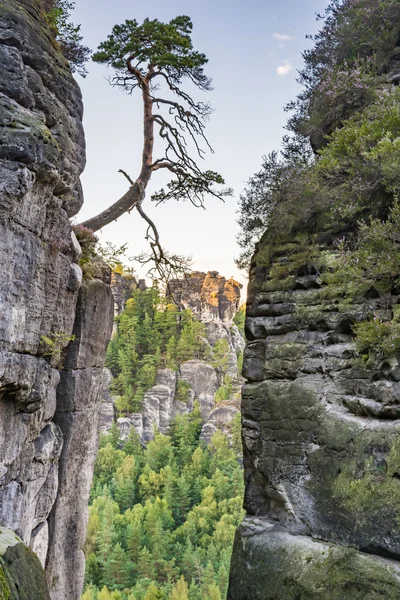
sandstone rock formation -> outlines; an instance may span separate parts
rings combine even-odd
[[[230,322],[238,311],[240,300],[240,290],[243,286],[232,278],[228,280],[215,271],[211,271],[207,273],[197,272],[189,274],[186,279],[172,280],[169,284],[169,294],[180,310],[190,308],[195,316],[200,320],[205,321],[215,321]]]
[[[0,4],[0,203],[0,258],[2,266],[0,285],[0,524],[13,530],[36,551],[47,570],[52,600],[78,600],[83,582],[83,546],[86,523],[86,508],[97,441],[97,423],[103,383],[103,365],[105,350],[111,332],[113,303],[109,282],[96,279],[82,283],[82,272],[78,264],[81,250],[69,222],[83,204],[79,176],[85,163],[81,94],[65,60],[56,48],[35,0],[10,0]]]
[[[7,600],[37,600],[50,600],[46,582],[46,577],[39,560],[33,551],[24,545],[20,538],[19,539],[13,531],[0,527],[0,598]]]
[[[114,313],[116,317],[119,314],[124,310],[127,300],[130,296],[133,290],[137,288],[138,283],[134,277],[129,275],[127,276],[114,271],[111,275],[111,288],[113,293],[114,301]]]
[[[215,394],[222,383],[221,376],[208,361],[196,359],[182,364],[177,373],[169,369],[158,369],[155,385],[146,392],[140,412],[116,419],[122,440],[128,438],[130,426],[133,426],[144,444],[154,438],[154,427],[162,433],[167,434],[172,417],[192,411],[195,400],[199,403],[204,423],[202,437],[207,443],[218,428],[228,432],[228,427],[238,410],[238,406],[225,407],[215,410]],[[173,280],[169,285],[169,294],[180,310],[191,309],[196,319],[204,322],[206,330],[206,341],[211,351],[217,342],[222,339],[226,340],[229,348],[229,361],[227,373],[234,381],[235,389],[239,390],[242,382],[238,369],[238,357],[243,351],[245,344],[243,337],[232,320],[237,313],[240,302],[240,290],[242,286],[233,280],[227,280],[216,272],[203,273],[195,272],[183,280]],[[109,396],[103,401],[101,431],[105,432],[111,429],[113,408]],[[122,297],[120,290],[125,290],[125,300],[116,304],[118,315],[125,304],[130,284],[115,278],[111,281],[114,297]],[[177,387],[179,380],[189,384],[187,402],[178,399]]]
[[[365,300],[344,302],[338,289],[326,289],[317,256],[337,253],[334,246],[320,244],[315,260],[300,262],[302,242],[291,242],[291,252],[277,246],[272,253],[263,251],[267,240],[264,236],[252,264],[246,323],[247,345],[244,361],[245,383],[242,402],[246,518],[236,535],[228,596],[229,600],[292,600],[376,598],[400,598],[400,479],[400,389],[397,361],[390,361],[379,368],[369,368],[356,356],[352,324],[370,314],[385,316],[399,300],[395,295],[366,294]],[[277,264],[286,266],[291,275],[285,279],[273,278],[271,268]]]

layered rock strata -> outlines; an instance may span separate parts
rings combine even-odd
[[[200,272],[193,272],[184,279],[170,280],[168,290],[169,294],[180,310],[190,308],[197,319],[204,321],[214,321],[230,322],[238,311],[240,302],[240,290],[243,286],[232,278],[228,280],[216,271],[210,271],[206,273]]]
[[[108,282],[95,279],[82,285],[82,272],[78,264],[81,251],[69,221],[83,203],[79,177],[85,163],[85,147],[82,126],[82,104],[80,91],[43,20],[35,0],[11,0],[0,4],[0,257],[2,268],[0,284],[0,524],[14,531],[34,549],[47,571],[53,600],[78,600],[83,576],[82,549],[86,519],[86,509],[97,437],[96,421],[100,403],[104,355],[112,324],[113,300]]]
[[[390,318],[399,299],[396,295],[380,296],[377,290],[369,290],[363,299],[346,299],[340,289],[327,286],[322,265],[334,265],[335,247],[319,245],[313,260],[301,260],[304,250],[300,241],[268,251],[266,237],[260,245],[252,264],[246,323],[247,344],[244,360],[244,375],[247,380],[243,390],[242,405],[246,519],[236,534],[228,598],[232,600],[279,600],[382,598],[400,597],[400,436],[400,370],[396,359],[370,368],[356,355],[352,325],[371,316]],[[274,278],[273,273],[286,274]]]

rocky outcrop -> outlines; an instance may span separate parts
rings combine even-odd
[[[196,318],[203,321],[215,321],[230,322],[238,311],[240,300],[240,290],[243,286],[232,278],[228,280],[215,271],[211,271],[207,273],[197,272],[189,274],[185,279],[173,280],[169,283],[168,290],[170,296],[174,303],[182,310],[187,308],[191,309]]]
[[[334,265],[335,246],[320,245],[311,260],[304,259],[304,249],[300,241],[270,251],[264,252],[264,237],[253,260],[247,308],[246,333],[248,341],[244,359],[244,375],[247,379],[242,399],[243,439],[246,493],[245,505],[248,515],[236,536],[228,596],[230,600],[260,599],[265,600],[385,598],[400,598],[400,579],[397,561],[400,557],[400,389],[397,360],[389,361],[378,368],[368,367],[356,356],[352,324],[371,315],[388,316],[399,299],[394,295],[380,297],[379,293],[367,293],[364,299],[343,300],[341,289],[328,286],[322,274],[322,264]],[[278,265],[287,272],[287,277],[273,277]]]
[[[209,361],[197,359],[182,364],[176,373],[170,369],[158,369],[155,384],[145,393],[140,413],[126,415],[116,420],[121,439],[126,440],[132,425],[144,445],[154,437],[154,428],[164,434],[168,432],[171,420],[177,415],[192,412],[196,400],[199,404],[204,422],[202,436],[207,443],[218,429],[229,433],[229,426],[238,410],[236,399],[231,402],[231,407],[225,406],[216,411],[215,395],[223,380],[221,373],[216,370]],[[240,290],[242,286],[232,279],[227,280],[216,272],[201,273],[196,271],[183,280],[174,280],[169,283],[169,295],[180,310],[190,309],[196,319],[201,320],[205,326],[205,340],[211,355],[215,345],[221,340],[226,340],[228,351],[228,363],[226,374],[233,380],[235,393],[239,392],[242,382],[238,367],[238,360],[245,346],[244,338],[233,321],[240,304]],[[131,279],[124,282],[119,275],[111,280],[114,297],[125,298],[116,303],[117,315],[121,312],[128,298],[128,292],[133,290]],[[104,399],[102,411],[101,431],[106,432],[110,430],[115,409],[112,397],[108,395]],[[178,392],[180,382],[187,384],[186,397],[183,401]],[[141,279],[136,287],[146,289]]]
[[[217,406],[207,414],[207,419],[202,428],[201,435],[201,439],[207,444],[209,444],[213,436],[217,431],[221,431],[226,434],[230,439],[231,433],[230,427],[233,422],[235,417],[239,412],[239,407],[232,405],[223,405],[221,406]]]
[[[111,288],[113,293],[114,301],[114,313],[116,317],[125,309],[126,302],[129,298],[134,290],[138,287],[138,283],[136,279],[132,276],[123,274],[113,271],[111,275]]]
[[[303,535],[294,536],[264,519],[247,517],[237,532],[232,560],[230,587],[228,598],[240,598],[244,600],[286,599],[313,600],[381,600],[397,600],[399,596],[399,583],[400,573],[397,561],[379,557],[373,557],[353,549],[327,543]]]
[[[99,421],[99,432],[104,433],[108,432],[112,425],[115,420],[116,413],[115,411],[114,400],[110,392],[110,387],[112,380],[112,375],[109,369],[104,369],[105,384],[103,394],[103,400],[101,406]]]
[[[193,410],[194,402],[198,401],[204,421],[206,422],[215,405],[214,396],[219,386],[217,373],[212,365],[202,360],[192,360],[183,364],[178,372],[168,369],[158,370],[155,385],[147,391],[144,397],[141,412],[117,419],[117,423],[120,433],[121,439],[127,439],[132,425],[144,444],[154,438],[154,428],[167,435],[172,418],[179,414],[187,414]],[[185,381],[188,385],[186,402],[178,399],[177,386],[179,381]]]
[[[111,334],[113,319],[113,299],[109,285],[96,279],[83,283],[79,296],[73,333],[74,339],[69,345],[66,353],[65,362],[57,392],[57,407],[54,419],[62,434],[64,443],[59,465],[60,470],[57,494],[49,519],[49,547],[46,563],[46,570],[52,599],[79,598],[83,587],[85,561],[83,550],[86,535],[88,503],[95,459],[97,454],[99,422],[104,390],[109,381],[109,372],[103,368],[106,348]]]
[[[0,597],[4,600],[43,600],[50,600],[46,582],[45,574],[38,558],[34,552],[26,546],[23,543],[13,531],[0,527]]]
[[[47,565],[52,600],[78,600],[83,575],[82,552],[91,471],[97,440],[96,422],[103,379],[103,359],[112,324],[112,299],[109,283],[95,279],[82,285],[82,272],[78,264],[81,251],[68,219],[76,214],[83,202],[79,177],[85,163],[85,147],[82,126],[82,104],[80,91],[42,18],[36,0],[10,0],[0,5],[0,257],[2,268],[0,287],[0,524],[13,530],[36,551],[42,563]],[[39,596],[32,587],[30,598]]]
[[[177,374],[170,369],[163,369],[158,371],[155,385],[147,391],[144,397],[141,413],[142,419],[142,437],[143,443],[151,440],[154,436],[154,428],[166,435],[170,421],[176,410],[174,406],[177,380]],[[138,432],[141,430],[139,426]]]

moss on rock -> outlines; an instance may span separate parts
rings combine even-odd
[[[307,537],[291,535],[282,531],[277,531],[272,525],[257,518],[253,524],[249,518],[239,529],[236,536],[233,554],[233,563],[235,567],[231,572],[228,600],[249,600],[249,589],[253,600],[365,600],[376,600],[380,599],[395,600],[400,597],[400,580],[398,568],[394,562],[370,556],[355,550],[313,540]]]
[[[0,527],[0,600],[50,600],[44,572],[37,556],[32,550],[25,546],[15,533],[11,531]]]

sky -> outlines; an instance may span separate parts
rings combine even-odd
[[[301,52],[311,44],[304,35],[315,33],[320,24],[316,23],[316,13],[324,11],[328,0],[167,0],[147,0],[140,2],[129,0],[96,0],[95,7],[92,0],[77,0],[72,19],[81,25],[85,44],[94,49],[108,36],[113,26],[130,19],[156,18],[164,22],[184,13],[193,20],[193,47],[207,55],[206,74],[213,79],[213,92],[197,92],[196,99],[210,102],[214,110],[206,132],[215,153],[207,156],[201,167],[220,172],[235,193],[223,203],[211,198],[206,200],[207,210],[197,209],[190,204],[172,202],[156,207],[148,200],[146,204],[148,214],[156,221],[163,246],[173,253],[192,256],[193,269],[203,271],[215,270],[227,277],[233,277],[246,286],[247,274],[236,267],[234,260],[240,252],[235,239],[238,231],[236,210],[238,198],[252,174],[259,170],[263,155],[279,148],[288,116],[282,108],[301,90],[296,81],[297,71],[302,65]],[[88,76],[84,79],[77,75],[83,94],[87,155],[87,166],[82,176],[85,204],[77,218],[77,223],[95,215],[121,197],[127,190],[127,182],[117,170],[124,169],[134,180],[139,174],[142,138],[142,111],[140,94],[129,96],[109,85],[108,78],[113,73],[109,68],[90,62]],[[99,234],[101,244],[109,241],[117,246],[128,243],[128,257],[146,250],[145,227],[138,214],[125,214]],[[148,190],[147,199],[166,182],[160,171],[153,174]]]

